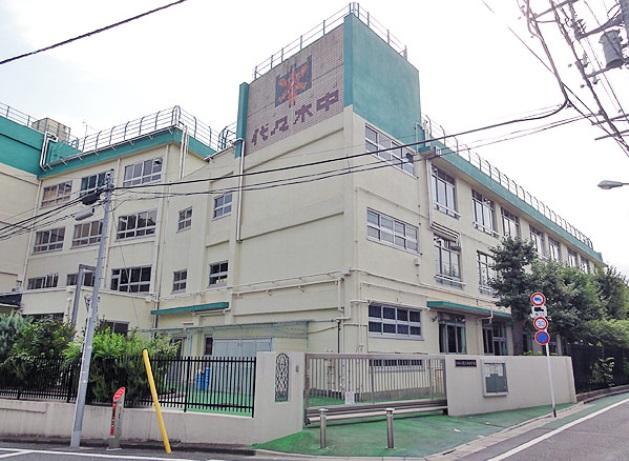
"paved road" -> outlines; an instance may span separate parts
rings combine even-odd
[[[617,406],[610,406],[608,410],[594,413],[589,419],[581,421],[580,419],[564,425],[551,424],[529,432],[523,435],[492,446],[482,451],[462,458],[466,461],[500,461],[504,460],[513,461],[560,461],[629,461],[629,399],[620,401]]]

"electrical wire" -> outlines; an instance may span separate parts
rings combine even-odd
[[[152,14],[186,2],[188,0],[178,0],[171,3],[152,9],[131,17],[122,20],[93,30],[38,49],[15,56],[1,60],[0,65],[2,65],[56,48],[66,45],[71,43],[103,32],[139,19]]]

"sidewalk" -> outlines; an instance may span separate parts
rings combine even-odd
[[[548,414],[550,410],[550,406],[544,406],[517,410],[462,417],[452,417],[441,415],[429,415],[406,418],[398,417],[395,421],[395,449],[386,449],[386,421],[354,422],[328,424],[327,433],[328,446],[324,449],[319,449],[319,427],[309,428],[286,437],[265,443],[254,445],[254,448],[279,452],[314,456],[355,457],[406,457],[421,458],[450,449]],[[571,405],[563,405],[558,408],[565,408]]]

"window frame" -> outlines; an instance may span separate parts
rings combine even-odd
[[[27,290],[36,290],[41,289],[54,288],[58,287],[59,273],[51,273],[43,276],[34,277],[27,279]],[[41,286],[34,286],[36,287],[30,286],[38,281],[42,282]]]
[[[431,178],[432,198],[434,208],[443,213],[456,219],[460,217],[457,204],[456,179],[443,170],[435,166],[432,166]],[[441,196],[439,192],[440,188],[440,184],[443,184],[444,196],[445,203],[440,202]],[[451,194],[453,204],[449,204],[449,198]]]
[[[152,266],[149,265],[145,266],[135,266],[123,268],[118,268],[112,269],[111,276],[110,289],[113,291],[117,291],[125,293],[146,293],[150,292],[152,273]],[[145,269],[148,269],[148,280],[141,280]],[[134,270],[138,275],[138,280],[132,280],[134,277]],[[123,276],[126,270],[126,282],[123,283]],[[130,288],[138,286],[138,290],[133,290]],[[123,286],[128,288],[125,290],[120,288]]]
[[[190,229],[192,224],[192,205],[178,212],[177,232],[185,231]]]
[[[88,222],[75,224],[73,232],[71,248],[79,248],[92,245],[99,243],[102,237],[102,226],[103,224],[102,219]],[[83,229],[88,229],[88,234],[84,236],[84,235],[77,236],[77,232],[83,233]],[[98,234],[93,234],[94,228],[98,228]]]
[[[495,296],[495,290],[487,283],[490,279],[495,277],[495,271],[490,267],[495,263],[494,258],[490,255],[481,251],[477,251],[477,266],[479,273],[479,292],[483,294],[491,296]],[[485,275],[486,280],[485,281],[483,275]]]
[[[409,155],[414,159],[415,153],[410,149],[402,147],[399,143],[369,124],[365,124],[365,133],[364,138],[366,151],[370,152],[377,157],[390,163],[398,169],[416,178],[415,161],[408,161]],[[372,141],[368,135],[368,132],[374,133],[375,137]],[[387,150],[384,152],[379,152],[383,150]]]
[[[88,195],[94,192],[100,188],[100,187],[104,187],[107,173],[106,171],[91,175],[85,176],[81,178],[81,181],[79,195],[81,197]],[[94,186],[88,186],[93,178]],[[83,187],[87,185],[88,187]]]
[[[131,164],[125,165],[123,179],[123,187],[158,182],[162,179],[163,165],[163,161],[162,157],[156,157]],[[145,171],[150,165],[150,172]],[[156,171],[155,165],[158,165],[158,171]],[[130,175],[127,174],[128,171],[132,171]]]
[[[371,208],[367,208],[367,239],[379,243],[399,249],[415,255],[419,255],[419,227],[397,219]],[[384,227],[382,223],[383,220],[389,220],[392,224],[390,228]],[[370,220],[370,215],[376,215],[378,223],[375,223]],[[392,240],[386,240],[382,238],[383,234],[389,235]],[[370,235],[370,232],[377,233],[378,236]],[[403,241],[403,245],[399,244],[400,241]],[[398,231],[402,228],[403,232]],[[415,237],[412,236],[414,231]]]
[[[557,240],[553,239],[552,237],[548,236],[548,259],[555,262],[560,262],[562,261],[561,254],[561,243]],[[553,253],[553,249],[555,249],[555,247],[557,251],[556,258]]]
[[[173,276],[172,293],[181,293],[187,291],[187,269],[178,270],[173,272]],[[180,277],[178,280],[178,276]],[[182,276],[183,273],[183,278]]]
[[[435,274],[435,280],[440,284],[453,286],[459,288],[463,288],[464,285],[461,272],[461,251],[456,249],[452,249],[451,246],[457,243],[437,234],[434,234],[435,262],[436,273]],[[453,275],[453,271],[444,271],[444,255],[448,256],[447,266],[453,267],[452,260],[453,255],[456,256],[456,266],[458,275]]]
[[[423,340],[422,314],[421,309],[391,304],[374,302],[368,305],[368,336],[394,339],[411,340]],[[394,318],[385,318],[384,309],[395,310]],[[394,332],[384,332],[385,325],[393,326]],[[380,331],[372,331],[372,325],[380,324]],[[372,310],[380,309],[380,316],[372,315]],[[411,314],[416,314],[418,318],[417,322],[411,320]],[[419,334],[411,334],[413,328],[419,329]],[[399,330],[407,329],[406,333]],[[400,317],[406,317],[405,319]]]
[[[129,322],[119,321],[115,321],[104,319],[99,321],[99,329],[104,329],[108,327],[110,328],[111,333],[119,334],[127,338],[129,329]],[[120,332],[118,327],[122,327],[124,332]]]
[[[484,195],[472,189],[473,215],[473,224],[475,228],[489,235],[496,237],[498,236],[496,229],[495,202]],[[486,216],[485,214],[485,210],[489,210],[490,218],[489,227],[485,221]],[[480,213],[480,222],[479,219],[479,211]]]
[[[544,232],[537,229],[535,227],[529,226],[530,234],[530,239],[533,243],[538,254],[538,257],[542,259],[547,259],[546,238]],[[539,238],[541,245],[541,252],[538,247],[538,243],[537,238]]]
[[[513,238],[517,238],[521,237],[521,225],[519,217],[503,207],[501,210],[502,217],[503,231],[503,236],[509,236]],[[509,225],[509,233],[507,233],[507,228],[505,225],[506,221],[513,224],[515,227],[515,231],[516,235],[512,235],[511,230],[511,225]]]
[[[467,354],[467,337],[465,316],[460,315],[439,313],[439,336],[440,352],[450,354]],[[453,352],[449,351],[450,342],[449,339],[449,327],[452,327],[455,331],[454,341],[457,351]],[[459,329],[461,333],[459,338]]]
[[[58,227],[60,228],[44,229],[46,230],[37,231],[35,235],[35,240],[32,251],[33,255],[54,252],[63,250],[65,235],[65,227]],[[45,242],[38,241],[44,239],[44,236],[48,236]],[[51,241],[54,234],[55,240]]]
[[[119,216],[117,221],[116,236],[116,240],[123,240],[148,237],[155,235],[157,224],[157,208]],[[129,227],[130,218],[133,218],[133,227]],[[145,226],[140,227],[140,219],[144,220]],[[124,219],[125,225],[124,229],[120,229]],[[153,225],[149,224],[152,219]]]
[[[44,187],[42,191],[42,196],[41,201],[40,208],[48,207],[54,205],[66,202],[71,199],[72,191],[72,182],[71,180],[65,181],[49,186]],[[53,190],[57,191],[56,192],[55,197],[46,200],[46,193]]]
[[[94,287],[95,277],[95,273],[91,271],[84,271],[83,275],[83,280],[82,287]],[[79,272],[74,273],[68,273],[66,277],[66,286],[77,286]]]
[[[208,281],[208,286],[209,288],[226,286],[227,282],[228,275],[229,269],[229,260],[221,261],[209,264]],[[216,267],[219,269],[215,272],[212,272],[212,267]],[[223,271],[222,269],[222,265],[226,265]]]
[[[483,350],[485,355],[503,356],[508,354],[507,329],[506,322],[502,321],[491,320],[484,319],[482,323],[483,343]],[[496,326],[502,335],[496,335]]]
[[[231,215],[233,207],[233,192],[228,192],[214,198],[213,205],[213,219],[220,219]],[[217,202],[222,199],[224,202],[217,206]],[[226,201],[227,197],[229,197],[229,202]]]
[[[577,268],[581,267],[579,265],[579,261],[577,252],[569,249],[567,249],[567,265],[570,267],[579,269]]]

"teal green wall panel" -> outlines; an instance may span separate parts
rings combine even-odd
[[[39,159],[43,141],[43,134],[26,126],[16,123],[6,118],[0,117],[0,163],[34,174],[39,174]]]
[[[387,133],[404,142],[411,142],[415,140],[417,123],[420,119],[419,71],[356,17],[349,14],[345,19],[344,28],[344,106],[353,105],[353,111]]]

